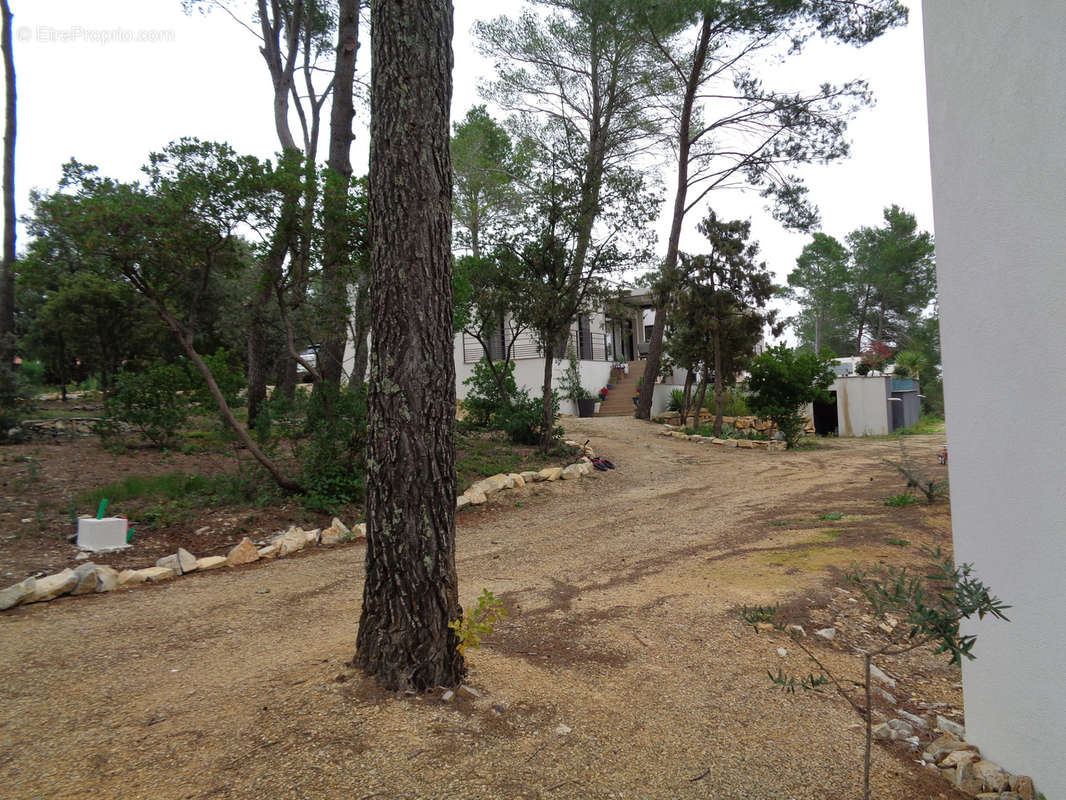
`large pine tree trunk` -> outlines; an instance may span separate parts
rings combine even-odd
[[[455,380],[452,352],[451,219],[451,169],[449,149],[452,53],[452,10],[450,0],[373,0],[370,191],[372,299],[371,373],[368,403],[367,547],[365,588],[354,664],[392,690],[455,686],[465,674],[465,665],[449,622],[460,618],[454,548],[455,470],[454,458]]]
[[[711,27],[710,12],[704,14],[700,32],[686,84],[679,124],[677,175],[677,181],[671,225],[663,268],[663,276],[671,293],[677,266],[680,236],[685,215],[689,182],[689,165],[691,146],[691,123],[694,105],[709,46]],[[646,358],[644,377],[635,414],[640,419],[650,419],[654,393],[654,387],[659,371],[662,354],[667,311],[662,297],[655,310],[652,335]]]
[[[268,306],[273,300],[271,286],[263,284],[253,294],[247,345],[247,418],[249,427],[254,428],[256,419],[266,400],[266,390],[269,379],[269,370],[273,363],[273,354],[269,351]]]
[[[713,339],[714,363],[715,396],[716,402],[715,419],[713,425],[713,432],[715,436],[721,436],[723,425],[723,398],[724,386],[722,378],[721,328],[720,318],[716,323]]]
[[[4,62],[6,95],[6,122],[4,136],[3,174],[2,178],[4,199],[4,228],[2,262],[0,273],[0,368],[9,368],[13,358],[14,308],[14,266],[16,254],[16,220],[14,196],[15,144],[16,136],[16,82],[12,46],[12,15],[7,0],[0,0],[0,9],[2,13],[2,50]]]
[[[545,357],[542,387],[542,428],[540,448],[543,453],[548,453],[552,443],[552,431],[554,421],[552,395],[552,373],[553,353],[549,352]]]
[[[348,239],[345,223],[349,186],[352,172],[350,150],[353,139],[352,124],[354,116],[354,80],[358,42],[359,0],[339,0],[338,44],[334,73],[327,175],[323,199],[325,226],[323,246],[322,287],[325,300],[325,316],[326,330],[320,350],[318,367],[324,382],[339,386],[342,378],[343,359],[348,328],[348,318],[352,312],[348,303],[348,267],[351,255],[346,249]]]
[[[368,338],[370,327],[370,296],[369,275],[362,277],[355,289],[355,295],[353,305],[353,317],[351,334],[354,338],[354,362],[352,372],[349,378],[350,384],[357,387],[365,381],[369,357]]]

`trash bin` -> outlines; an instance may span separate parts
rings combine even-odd
[[[590,417],[594,416],[596,402],[595,398],[581,398],[577,400],[579,418],[580,417]]]

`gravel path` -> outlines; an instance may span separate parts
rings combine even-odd
[[[946,512],[885,508],[879,500],[903,487],[882,460],[900,452],[895,441],[839,441],[815,451],[770,453],[702,445],[655,436],[658,427],[625,417],[566,421],[568,437],[591,442],[619,466],[614,472],[502,494],[489,507],[459,514],[458,565],[463,602],[471,603],[484,586],[504,597],[511,616],[467,662],[479,698],[393,698],[344,668],[354,648],[362,587],[362,545],[228,571],[189,576],[173,583],[20,608],[0,616],[0,797],[7,798],[577,798],[843,798],[860,796],[862,738],[854,712],[837,696],[783,694],[767,681],[766,669],[811,670],[778,634],[757,635],[736,616],[742,604],[790,601],[799,614],[822,605],[842,566],[908,558],[921,543],[951,544]],[[914,763],[876,747],[874,795],[879,798],[948,797],[946,784],[931,783]],[[857,678],[855,659],[826,647],[825,659]],[[934,454],[940,437],[912,437],[911,451]],[[913,546],[903,549],[884,543],[902,531]],[[848,515],[838,524],[817,521],[830,510]]]

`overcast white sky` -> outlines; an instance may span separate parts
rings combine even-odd
[[[252,36],[223,14],[185,16],[179,0],[109,0],[97,4],[79,0],[12,0],[15,31],[15,59],[18,78],[17,212],[25,213],[30,187],[53,189],[62,164],[72,156],[118,178],[135,178],[148,153],[183,135],[227,141],[239,151],[268,157],[277,150],[269,78]],[[921,228],[932,231],[932,224],[920,3],[912,0],[910,24],[861,49],[815,42],[779,76],[789,89],[811,88],[824,81],[837,82],[859,76],[869,81],[877,106],[861,112],[851,125],[852,156],[842,163],[805,169],[812,197],[822,211],[823,230],[839,237],[861,225],[879,225],[883,207],[895,203],[916,214]],[[477,82],[492,75],[492,66],[474,48],[469,31],[475,19],[518,11],[521,0],[497,0],[491,3],[455,1],[455,57],[453,119],[461,118],[478,101]],[[729,192],[710,199],[720,217],[750,217],[765,260],[783,282],[808,237],[786,232],[764,212],[759,197]],[[695,226],[704,213],[691,211],[681,248],[696,252],[702,247]],[[367,145],[364,112],[357,121],[356,171],[365,172]]]

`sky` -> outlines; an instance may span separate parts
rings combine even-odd
[[[18,82],[18,132],[16,162],[16,204],[19,215],[27,211],[30,189],[54,190],[62,164],[73,157],[119,179],[134,179],[149,153],[182,136],[228,141],[237,151],[268,157],[278,149],[272,114],[272,88],[254,36],[221,12],[184,14],[180,0],[110,0],[92,4],[79,0],[12,0],[15,63]],[[822,230],[839,238],[858,227],[880,225],[883,208],[894,203],[915,214],[921,229],[932,231],[932,219],[920,2],[911,0],[909,25],[891,31],[863,49],[813,41],[800,56],[767,76],[772,86],[796,90],[858,77],[868,80],[877,105],[859,112],[848,130],[853,150],[846,161],[800,169],[821,212]],[[477,85],[493,76],[493,64],[478,53],[470,31],[476,19],[519,12],[522,0],[498,0],[490,4],[455,0],[453,120],[460,119],[472,105],[482,102]],[[730,191],[709,198],[720,218],[749,218],[764,260],[782,284],[809,236],[785,231],[766,212],[759,196]],[[357,172],[365,172],[368,150],[367,111],[359,108],[353,162]],[[706,209],[689,212],[681,249],[699,253],[702,239],[694,228]],[[670,201],[658,226],[660,251],[664,251]],[[665,182],[667,199],[674,188]],[[368,61],[369,47],[360,54]]]

